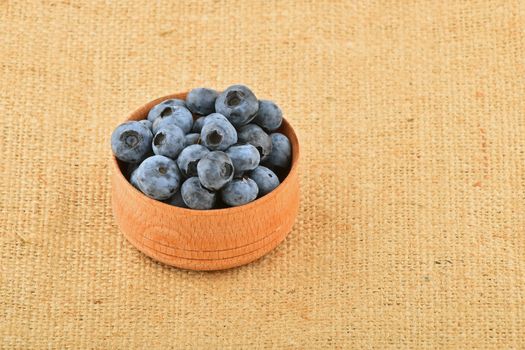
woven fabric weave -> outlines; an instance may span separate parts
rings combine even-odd
[[[0,0],[0,175],[0,349],[276,348],[281,349],[374,348],[516,349],[525,347],[525,2],[485,0],[464,1],[138,1]],[[113,128],[135,109],[153,98],[203,85],[221,89],[237,82],[249,85],[259,97],[275,100],[298,132],[302,146],[300,211],[294,230],[276,250],[252,264],[225,272],[203,273],[183,271],[154,262],[135,249],[117,229],[111,211],[109,137]]]

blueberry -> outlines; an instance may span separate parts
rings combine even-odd
[[[281,126],[282,122],[282,112],[280,108],[273,102],[268,100],[259,100],[259,108],[253,122],[255,123],[264,129],[271,132],[277,130]]]
[[[270,153],[272,149],[272,142],[270,137],[262,128],[255,124],[249,124],[240,128],[238,134],[238,138],[239,142],[248,143],[254,146],[259,151],[260,155],[261,161],[263,161],[267,158]]]
[[[221,190],[221,198],[223,202],[230,206],[239,206],[250,202],[257,198],[258,192],[258,187],[255,181],[249,178],[244,178],[242,179],[234,179]]]
[[[233,178],[234,170],[233,164],[229,156],[225,153],[221,151],[214,151],[207,154],[198,162],[197,167],[198,176],[202,185],[211,190],[216,191],[218,190],[228,183]]]
[[[190,133],[185,136],[185,146],[193,145],[198,143],[200,139],[200,134],[198,133]]]
[[[144,160],[136,171],[136,177],[138,186],[141,191],[149,197],[159,200],[165,200],[173,196],[179,188],[181,176],[176,163],[169,158],[161,155],[155,155]]]
[[[290,166],[291,158],[291,144],[288,138],[284,135],[280,133],[273,133],[270,135],[272,142],[272,149],[270,153],[265,161],[265,165],[272,167],[277,167],[286,169]]]
[[[271,170],[263,166],[259,166],[253,170],[248,176],[256,182],[259,189],[259,195],[263,196],[268,193],[275,189],[280,183],[280,182],[276,174]]]
[[[215,205],[217,194],[209,190],[202,186],[200,182],[198,177],[191,177],[184,182],[181,189],[181,193],[183,200],[188,207],[194,209],[212,209]]]
[[[139,122],[143,124],[145,126],[150,130],[152,130],[152,122],[146,119],[142,119],[144,120],[139,120]]]
[[[149,111],[147,119],[152,123],[159,117],[161,113],[166,107],[171,106],[177,106],[186,107],[185,101],[184,100],[176,99],[169,99],[160,103],[155,106]]]
[[[230,147],[225,153],[231,158],[233,164],[236,177],[240,177],[246,171],[253,170],[259,165],[260,157],[258,150],[254,146],[250,144],[244,145],[235,145]]]
[[[160,129],[168,125],[175,125],[181,128],[185,134],[191,131],[193,123],[193,119],[192,115],[190,111],[184,107],[178,106],[167,106],[161,112],[159,117],[154,120],[152,128],[154,134]]]
[[[177,191],[173,196],[165,202],[171,205],[183,208],[189,208],[183,200],[182,196],[181,191]]]
[[[213,113],[205,117],[205,118],[202,125],[203,128],[208,122],[213,122],[211,121],[218,122],[229,122],[229,120],[223,115],[219,113]],[[202,132],[202,127],[201,129]]]
[[[207,148],[201,145],[195,144],[187,147],[183,149],[178,158],[177,161],[178,166],[182,174],[186,177],[190,177],[197,176],[197,164],[199,163],[200,159],[210,152]]]
[[[243,85],[234,85],[229,87],[218,96],[215,103],[215,110],[219,113],[223,114],[234,126],[239,127],[247,124],[254,119],[256,113],[259,107],[259,104],[257,99],[253,92],[247,87]]]
[[[206,88],[195,88],[189,92],[186,98],[186,106],[192,113],[202,115],[207,115],[215,112],[215,102],[218,95],[218,92],[212,89]]]
[[[117,127],[112,134],[111,141],[112,150],[115,157],[123,161],[134,163],[139,162],[144,159],[151,150],[151,143],[153,135],[150,130],[141,123],[137,121],[130,121],[122,124]]]
[[[131,172],[130,178],[130,182],[135,188],[139,189],[139,187],[137,177],[137,171],[135,170]]]
[[[185,146],[185,136],[182,130],[178,127],[174,125],[170,124],[158,130],[153,139],[153,152],[158,155],[162,155],[170,158],[175,159],[183,149]]]
[[[126,163],[125,168],[125,174],[129,176],[137,169],[140,164],[141,163]]]
[[[195,120],[191,131],[194,133],[200,133],[204,124],[206,120],[206,117],[200,117]]]
[[[208,120],[203,127],[201,131],[201,143],[212,150],[225,150],[237,142],[237,132],[231,123],[225,118],[219,114],[215,113],[208,116]]]

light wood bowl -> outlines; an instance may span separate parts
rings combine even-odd
[[[117,224],[129,242],[145,254],[158,261],[181,268],[195,270],[217,270],[231,268],[249,263],[263,256],[277,246],[291,230],[298,212],[299,198],[298,164],[299,156],[299,145],[297,137],[289,123],[285,119],[279,131],[289,137],[292,145],[292,160],[291,169],[282,183],[272,192],[248,204],[237,207],[204,211],[180,208],[147,197],[131,185],[123,172],[124,164],[113,157],[114,170],[112,180],[112,205]],[[132,113],[127,120],[140,120],[146,118],[148,112],[155,105],[169,98],[186,99],[186,92],[163,97],[150,102]]]

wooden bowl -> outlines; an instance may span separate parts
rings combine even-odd
[[[125,165],[113,157],[114,168],[112,180],[112,203],[114,215],[120,229],[128,240],[138,249],[152,258],[167,264],[186,269],[197,270],[217,270],[230,268],[246,264],[259,258],[275,248],[290,232],[298,212],[299,200],[298,162],[299,156],[299,146],[297,136],[288,122],[285,119],[279,131],[290,139],[292,147],[292,160],[291,169],[278,187],[270,193],[248,204],[237,207],[204,211],[180,208],[149,198],[132,186],[124,173]],[[152,107],[166,99],[173,98],[185,99],[187,93],[179,93],[154,100],[132,113],[128,120],[140,120],[145,118]]]

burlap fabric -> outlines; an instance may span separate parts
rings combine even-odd
[[[336,348],[477,348],[512,349],[525,348],[525,3],[516,1],[371,1],[275,1],[203,2],[12,1],[0,0],[0,147],[2,158],[0,165],[0,341],[4,349],[277,348],[315,349]],[[258,96],[276,100],[299,133],[303,151],[301,167],[302,199],[298,220],[287,240],[268,256],[248,266],[224,272],[200,273],[183,271],[154,262],[133,248],[117,230],[110,209],[110,153],[108,140],[112,129],[137,107],[154,98],[200,85],[222,88],[239,81],[253,87]]]

